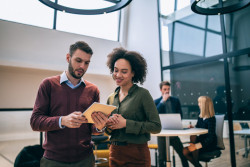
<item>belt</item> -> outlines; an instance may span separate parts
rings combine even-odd
[[[129,144],[127,142],[123,142],[115,141],[111,141],[112,146],[113,145],[122,146],[127,146]]]

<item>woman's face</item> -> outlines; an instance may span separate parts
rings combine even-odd
[[[123,87],[121,86],[125,86],[129,84],[132,84],[132,79],[134,76],[134,72],[132,72],[132,69],[130,64],[129,61],[128,61],[124,59],[119,59],[115,62],[114,67],[113,78],[116,82],[117,85]]]

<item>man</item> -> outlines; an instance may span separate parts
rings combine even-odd
[[[93,54],[92,50],[87,43],[80,41],[71,45],[69,52],[66,56],[66,59],[68,63],[68,69],[60,75],[47,78],[43,80],[39,88],[30,122],[32,129],[36,131],[41,131],[45,132],[45,140],[43,144],[43,147],[45,151],[43,157],[40,162],[41,167],[72,167],[70,166],[79,167],[89,167],[94,166],[94,159],[91,139],[91,135],[102,131],[107,121],[107,116],[99,112],[92,113],[92,118],[96,124],[89,124],[87,119],[82,116],[82,112],[86,110],[93,102],[99,102],[99,89],[93,84],[81,78],[84,75],[88,68],[92,54]]]
[[[179,99],[174,97],[170,96],[170,84],[168,81],[164,81],[160,83],[160,90],[162,94],[162,96],[154,101],[157,107],[159,114],[170,113],[180,113],[182,116],[182,112],[180,103]],[[170,137],[170,145],[175,149],[179,156],[181,160],[182,164],[183,167],[189,167],[188,162],[182,152],[183,151],[183,147],[182,142],[181,142],[179,137],[175,136],[177,137]],[[166,166],[166,138],[164,137],[158,137],[157,140],[158,144],[159,158],[159,166],[161,167]]]

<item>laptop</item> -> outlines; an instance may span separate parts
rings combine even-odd
[[[162,125],[162,129],[173,130],[183,130],[182,122],[181,119],[181,115],[176,113],[177,114],[159,114],[159,115],[161,122]]]

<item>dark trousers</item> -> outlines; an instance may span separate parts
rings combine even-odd
[[[188,166],[188,162],[187,160],[183,154],[183,145],[179,137],[170,137],[170,145],[172,146],[179,156],[181,160],[182,166],[184,167],[188,167],[189,165]],[[159,167],[165,167],[166,165],[166,137],[157,137],[158,146],[159,158]]]
[[[84,160],[77,162],[72,163],[64,162],[60,162],[52,160],[47,159],[43,157],[42,158],[40,162],[40,167],[94,167],[95,163],[95,159],[93,154],[89,155],[91,156],[85,158]]]

